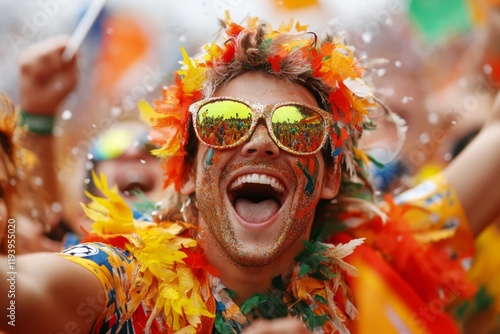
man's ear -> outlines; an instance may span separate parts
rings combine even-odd
[[[340,186],[341,180],[341,170],[338,159],[334,159],[333,163],[325,168],[325,173],[323,179],[323,183],[320,198],[329,200],[332,199],[338,194]]]
[[[183,184],[180,189],[180,194],[188,196],[195,192],[195,174],[192,168],[187,168],[189,169],[188,171],[184,171],[183,178]]]

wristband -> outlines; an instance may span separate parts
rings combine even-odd
[[[33,133],[41,135],[48,135],[52,134],[53,129],[55,122],[55,117],[52,115],[36,115],[25,112],[21,110],[20,112],[21,120],[21,126],[26,126],[27,130]]]

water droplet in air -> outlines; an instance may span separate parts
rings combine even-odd
[[[56,213],[60,213],[62,210],[62,204],[59,202],[53,202],[51,206],[51,208],[52,212]]]
[[[489,64],[485,64],[483,67],[483,72],[488,75],[491,75],[493,73],[493,69],[491,65]]]
[[[69,110],[67,109],[63,111],[61,115],[62,120],[68,120],[72,118],[72,112]]]
[[[405,104],[406,104],[411,101],[413,100],[413,98],[408,96],[404,96],[402,99],[402,103]]]
[[[40,177],[35,177],[34,180],[35,185],[39,186],[43,185],[43,179]]]
[[[117,117],[121,115],[122,111],[123,110],[119,107],[115,107],[111,108],[111,110],[112,116]]]
[[[420,134],[419,138],[421,142],[425,144],[426,143],[430,141],[430,135],[428,133],[424,132],[425,133]]]
[[[431,124],[437,124],[439,121],[439,115],[436,113],[429,113],[428,116],[428,122]]]
[[[367,32],[363,32],[365,33],[362,33],[361,37],[363,41],[367,44],[368,44],[373,40],[373,36],[369,33]]]

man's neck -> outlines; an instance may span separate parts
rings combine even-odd
[[[210,247],[210,250],[205,249],[205,255],[209,263],[213,265],[220,273],[219,277],[226,288],[232,290],[236,295],[234,302],[240,306],[248,299],[256,293],[263,293],[272,288],[272,280],[276,277],[290,272],[297,263],[293,260],[288,262],[278,261],[259,267],[243,266],[234,262],[233,260],[228,258],[227,254],[223,253],[219,247]],[[302,244],[300,247],[292,248],[288,250],[296,255],[302,250]]]

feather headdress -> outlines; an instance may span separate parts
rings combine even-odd
[[[190,135],[188,107],[194,102],[210,96],[220,86],[238,75],[251,70],[263,71],[305,86],[313,93],[322,108],[332,113],[335,123],[329,131],[331,156],[341,160],[345,178],[351,181],[353,177],[357,180],[364,179],[355,176],[364,171],[369,157],[361,150],[355,149],[364,129],[374,128],[369,116],[369,110],[377,108],[379,103],[373,96],[370,88],[363,79],[364,68],[360,64],[352,49],[336,38],[329,36],[320,41],[315,33],[308,32],[308,26],[292,19],[275,29],[271,25],[256,18],[249,18],[245,27],[231,21],[227,13],[223,24],[225,29],[222,38],[218,41],[204,45],[201,53],[193,57],[189,57],[185,50],[182,50],[183,59],[181,68],[175,73],[175,83],[163,89],[162,98],[154,101],[153,108],[145,100],[139,103],[143,119],[152,126],[151,139],[161,147],[152,153],[164,159],[165,180],[164,187],[174,183],[176,189],[180,189],[183,171],[191,165],[192,159],[187,152],[187,148],[193,139]]]

